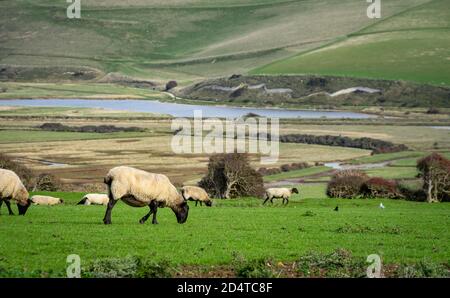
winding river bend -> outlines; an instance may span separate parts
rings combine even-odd
[[[255,108],[220,106],[196,105],[162,102],[151,100],[108,100],[72,99],[8,99],[4,100],[0,100],[0,106],[16,106],[39,107],[65,107],[88,108],[100,108],[133,112],[142,112],[162,114],[167,114],[176,117],[193,117],[193,110],[202,110],[202,117],[211,117],[234,118],[246,115],[251,112],[264,117],[281,118],[328,118],[337,119],[341,118],[360,119],[372,118],[376,116],[360,113],[340,111],[326,111],[304,110],[276,109]]]

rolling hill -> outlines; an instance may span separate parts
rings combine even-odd
[[[318,49],[296,55],[251,71],[256,74],[316,74],[412,81],[437,85],[450,85],[450,2],[446,0],[433,0],[396,14],[366,28],[349,35],[343,39]]]
[[[383,1],[383,19],[374,21],[366,16],[367,2],[360,0],[239,0],[126,0],[82,0],[81,19],[67,19],[65,1],[43,0],[24,0],[0,1],[0,78],[2,69],[13,73],[5,78],[15,80],[14,67],[23,67],[27,69],[21,79],[56,80],[68,73],[77,74],[80,69],[90,73],[88,80],[98,79],[108,73],[114,72],[136,78],[159,80],[176,79],[186,83],[207,78],[224,76],[234,73],[262,73],[266,74],[305,73],[348,75],[370,77],[397,78],[438,84],[450,82],[447,66],[450,60],[439,60],[448,54],[449,44],[447,1],[413,0]],[[392,47],[396,54],[405,53],[405,58],[400,61],[390,59],[385,47]],[[414,64],[418,73],[409,74],[406,66]],[[403,51],[405,46],[411,51],[416,50],[417,54]],[[433,53],[427,53],[435,46],[440,49]],[[388,59],[384,62],[378,62],[383,55]],[[411,30],[411,21],[418,30]],[[432,15],[437,11],[439,18]],[[48,79],[49,71],[54,74]],[[369,68],[376,63],[376,69]],[[424,56],[414,58],[424,52]]]

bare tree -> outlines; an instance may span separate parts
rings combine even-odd
[[[247,154],[231,153],[229,154],[219,154],[211,156],[208,165],[208,172],[199,183],[199,186],[205,188],[207,192],[214,196],[227,199],[243,196],[261,196],[264,190],[263,181],[261,174],[257,172],[250,166]]]
[[[431,203],[434,202],[439,202],[445,200],[449,200],[450,194],[450,161],[438,153],[434,153],[418,161],[417,168],[420,172],[420,175],[423,179],[423,188],[427,195],[427,202]]]

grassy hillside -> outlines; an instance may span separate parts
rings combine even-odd
[[[379,22],[349,36],[341,41],[334,43],[322,48],[295,56],[266,66],[255,70],[254,73],[265,74],[301,74],[310,73],[328,75],[409,80],[424,83],[450,85],[450,13],[448,0],[434,0],[390,17],[385,17]]]
[[[140,78],[163,79],[172,78],[189,81],[201,78],[246,71],[337,40],[343,36],[359,31],[376,22],[367,18],[365,1],[355,0],[334,1],[330,0],[307,1],[297,0],[246,0],[242,1],[182,0],[132,0],[128,1],[108,0],[98,1],[90,0],[82,1],[81,20],[68,20],[65,15],[67,5],[65,1],[43,0],[18,0],[14,1],[0,1],[0,65],[9,65],[34,67],[37,76],[48,71],[48,67],[87,67],[104,72],[118,72]],[[383,3],[383,13],[386,18],[428,0],[397,0]]]

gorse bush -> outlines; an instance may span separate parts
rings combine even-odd
[[[359,196],[362,186],[369,178],[366,174],[360,171],[354,170],[344,170],[336,173],[328,183],[326,192],[328,197],[341,198],[354,198]]]
[[[33,190],[36,191],[36,190],[43,191],[56,191],[61,189],[62,182],[61,184],[61,182],[55,175],[47,173],[41,173],[35,178],[35,182]]]
[[[275,273],[270,264],[270,261],[262,258],[254,260],[247,260],[243,257],[239,255],[234,254],[233,266],[236,277],[247,278],[270,278],[275,276]]]
[[[106,278],[151,278],[172,277],[172,269],[167,261],[158,262],[152,261],[133,256],[129,256],[124,258],[109,258],[96,260],[86,268],[82,270],[83,277]]]
[[[368,265],[363,258],[359,259],[352,256],[351,252],[344,249],[338,249],[330,254],[326,254],[314,252],[301,257],[297,263],[297,269],[302,276],[309,277],[339,277],[343,278],[350,277],[362,277],[366,276],[366,269]]]
[[[360,194],[364,197],[369,198],[388,198],[392,199],[399,198],[402,196],[398,190],[397,184],[394,180],[389,180],[379,177],[375,177],[367,180],[363,183],[360,190]]]

